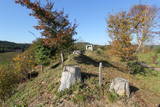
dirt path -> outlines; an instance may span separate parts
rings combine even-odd
[[[141,65],[145,67],[156,71],[160,71],[160,67],[153,67],[144,63],[140,63]]]

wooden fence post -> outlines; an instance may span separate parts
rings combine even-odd
[[[102,62],[100,62],[99,65],[99,85],[101,88],[102,84],[102,69],[101,71],[102,67]]]
[[[61,51],[61,67],[63,67],[64,61],[63,53]]]

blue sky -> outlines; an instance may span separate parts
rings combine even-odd
[[[76,20],[77,25],[78,23],[77,31],[77,35],[74,37],[79,40],[77,41],[90,42],[96,44],[107,44],[109,40],[108,33],[107,35],[106,20],[107,16],[111,13],[115,13],[123,10],[127,10],[132,6],[139,3],[140,0],[54,0],[55,4],[55,9],[57,10],[61,10],[63,9],[65,13],[69,15],[69,19],[73,22]],[[37,24],[37,20],[33,17],[29,16],[30,10],[26,9],[26,8],[14,3],[14,0],[0,0],[0,14],[1,12],[0,19],[0,40],[4,40],[16,42],[21,43],[30,43],[38,37],[40,36],[39,31],[36,30],[32,27]],[[141,0],[142,3],[154,5],[158,7],[160,7],[160,0]],[[33,32],[36,36],[36,37],[31,34],[30,32]]]

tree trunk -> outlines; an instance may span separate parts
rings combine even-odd
[[[142,45],[142,40],[138,40],[138,46],[136,50],[136,54],[138,52]]]

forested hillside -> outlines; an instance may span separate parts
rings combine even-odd
[[[20,43],[17,43],[5,41],[0,41],[0,53],[5,52],[10,52],[23,51],[29,47],[31,45],[29,44],[22,43],[24,44]]]

